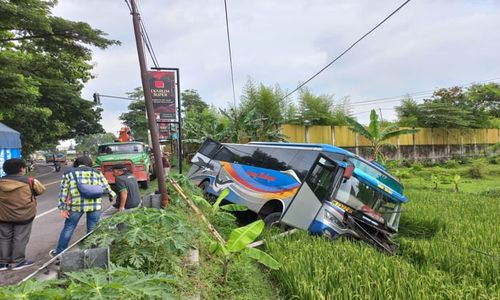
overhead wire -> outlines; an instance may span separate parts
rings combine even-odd
[[[228,16],[227,1],[225,0],[224,1],[225,15],[226,27],[228,46],[229,56],[230,68],[232,85],[233,99],[233,104],[236,105],[235,82],[234,84],[234,74],[232,56],[231,42],[230,37],[229,25]]]
[[[376,102],[381,102],[379,103],[388,102],[393,102],[394,100],[398,101],[407,97],[410,96],[410,97],[414,95],[418,97],[428,96],[432,96],[432,94],[436,91],[434,90],[424,90],[426,91],[422,91],[407,93],[403,95],[387,97],[374,99],[364,100],[352,102],[349,103],[352,104],[356,104]],[[464,87],[472,85],[478,83],[483,83],[487,82],[498,83],[495,81],[500,80],[500,77],[496,78],[488,79],[487,80],[475,81],[467,83],[463,83],[455,85],[449,86],[446,88],[456,87],[454,86]],[[391,101],[386,101],[386,100],[390,100]]]
[[[159,64],[155,54],[154,49],[149,38],[149,36],[146,29],[141,17],[139,17],[139,23],[141,35],[144,45],[150,56],[152,61],[156,68],[159,68]],[[130,12],[131,13],[132,13],[132,9],[131,5],[128,0],[124,0]],[[139,16],[141,15],[139,5],[137,0],[137,7]]]
[[[141,34],[147,49],[150,54],[152,61],[156,68],[159,68],[159,65],[158,60],[155,53],[154,48],[150,40],[149,36],[147,32],[146,27],[143,21],[143,18],[139,18],[141,29]],[[138,11],[141,16],[142,14],[141,9],[139,3],[139,1],[137,1],[138,5]]]
[[[351,45],[339,55],[329,63],[297,87],[282,98],[282,100],[287,98],[294,93],[300,89],[328,68],[337,61],[348,52],[356,45],[360,42],[384,23],[412,0],[407,0],[397,8],[390,14],[380,22]]]

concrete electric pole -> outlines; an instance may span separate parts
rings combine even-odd
[[[141,37],[140,21],[140,17],[137,11],[137,8],[135,0],[130,0],[131,4],[134,31],[136,42],[141,74],[142,85],[144,93],[148,121],[154,155],[156,174],[158,182],[159,191],[161,195],[162,208],[168,206],[169,200],[168,192],[167,191],[165,177],[163,171],[162,161],[158,130],[155,117],[151,95],[148,84],[148,77],[143,45]]]

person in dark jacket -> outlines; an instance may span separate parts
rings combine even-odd
[[[34,262],[25,258],[26,247],[30,237],[31,231],[32,223],[36,215],[36,207],[37,205],[35,197],[45,192],[45,187],[37,180],[31,177],[25,176],[27,165],[23,160],[15,158],[4,161],[3,170],[7,175],[0,179],[0,271],[9,269],[16,270],[22,269],[33,264]]]

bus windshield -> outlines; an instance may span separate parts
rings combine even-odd
[[[400,194],[403,194],[403,187],[398,181],[388,174],[379,170],[373,166],[372,167],[369,163],[358,158],[350,158],[350,160],[356,168],[362,171],[368,175],[389,187]]]
[[[389,197],[365,184],[354,177],[349,178],[351,179],[344,180],[338,190],[333,193],[332,200],[336,200],[345,204],[354,209],[367,215],[378,222],[387,226],[396,231],[398,229],[401,204],[393,202]]]

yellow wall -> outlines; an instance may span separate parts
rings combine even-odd
[[[309,129],[309,143],[317,143],[328,144],[332,144],[332,135],[331,126],[310,126]]]
[[[346,126],[335,126],[334,129],[335,143],[333,143],[337,146],[342,147],[354,147],[355,145],[355,134]]]
[[[407,134],[399,136],[399,142],[400,146],[406,146],[413,145],[413,135],[411,134]],[[403,127],[400,129],[411,129],[413,128],[407,127]],[[392,138],[391,141],[392,143]],[[395,142],[394,144],[396,144]]]
[[[287,136],[287,140],[290,142],[302,143],[305,142],[305,131],[304,126],[300,125],[296,125],[284,124],[281,127],[281,133]]]
[[[434,140],[434,145],[458,145],[462,143],[467,144],[492,144],[500,142],[500,129],[472,129],[462,130],[458,129],[424,128],[415,128],[419,130],[415,135],[415,139],[416,145],[431,145]],[[348,126],[309,126],[309,143],[314,143],[333,144],[340,147],[355,147],[355,134],[350,130]],[[305,131],[305,127],[301,125],[297,125],[283,124],[281,128],[282,133],[288,137],[288,141],[302,143],[306,141]],[[399,145],[404,146],[413,145],[413,135],[407,134],[399,137]],[[358,134],[358,146],[371,146],[370,141]],[[398,138],[392,138],[388,141],[396,146]],[[332,129],[334,134],[334,144],[332,140]]]

